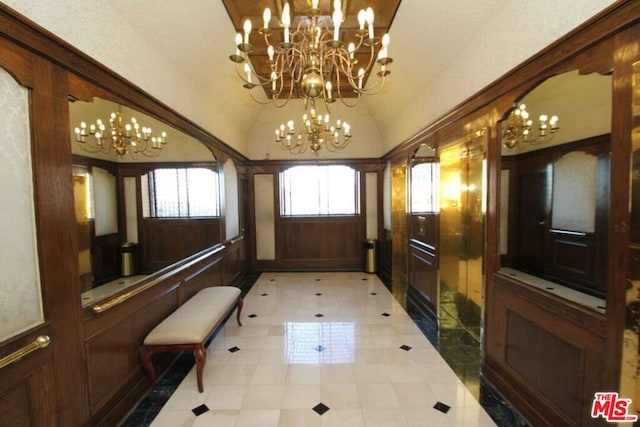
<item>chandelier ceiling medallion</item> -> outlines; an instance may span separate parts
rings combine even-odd
[[[101,152],[107,154],[113,150],[120,156],[124,156],[128,153],[135,159],[140,154],[149,157],[157,157],[162,149],[167,143],[166,139],[167,135],[164,131],[157,137],[152,137],[152,128],[141,126],[134,117],[130,117],[130,123],[124,123],[120,106],[117,112],[112,112],[109,119],[109,130],[100,118],[88,127],[84,121],[74,129],[76,141],[84,151],[92,153]],[[88,140],[89,135],[93,137]]]
[[[530,119],[525,104],[522,104],[512,109],[507,120],[502,125],[502,140],[504,145],[510,149],[514,148],[518,143],[541,144],[547,143],[551,141],[559,129],[558,122],[558,117],[554,115],[550,118],[544,114],[539,116],[537,127],[534,128],[533,120]]]
[[[389,35],[377,36],[374,32],[374,13],[372,9],[360,10],[358,17],[359,26],[352,41],[346,43],[348,37],[341,29],[345,20],[341,0],[334,0],[331,18],[319,9],[319,0],[309,0],[308,16],[291,17],[289,2],[283,5],[281,20],[277,23],[273,21],[270,8],[264,9],[262,26],[257,31],[264,37],[268,58],[268,70],[261,74],[255,71],[262,64],[252,63],[248,55],[257,49],[251,42],[252,22],[248,19],[244,20],[243,34],[238,33],[235,40],[236,52],[229,57],[235,63],[238,75],[256,102],[266,103],[256,98],[251,89],[261,86],[267,94],[267,102],[282,108],[291,98],[303,98],[307,109],[311,100],[322,99],[328,112],[332,103],[339,99],[348,107],[355,107],[362,94],[374,94],[383,86],[386,76],[391,72],[386,68],[392,61],[388,53]],[[375,83],[367,84],[375,64],[378,64]],[[292,26],[292,22],[297,22],[297,26]]]
[[[330,115],[316,114],[316,110],[312,107],[309,115],[305,114],[302,117],[301,126],[297,132],[293,120],[289,120],[286,127],[283,123],[275,131],[275,139],[282,149],[287,150],[293,154],[301,154],[310,149],[317,155],[319,150],[324,146],[330,152],[343,149],[347,146],[352,135],[349,124],[340,120],[336,120],[335,125],[332,125]]]

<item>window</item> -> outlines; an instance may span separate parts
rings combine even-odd
[[[282,216],[313,216],[354,215],[359,214],[359,173],[351,167],[339,165],[329,165],[323,166],[315,165],[313,166],[297,166],[280,173],[280,193],[281,203],[280,210]]]
[[[144,217],[163,218],[219,217],[219,195],[218,172],[205,168],[160,168],[150,172],[142,179],[143,193],[148,195],[143,206],[143,213]]]
[[[411,213],[429,213],[439,211],[439,204],[437,195],[438,179],[438,164],[434,162],[415,164],[411,169]]]

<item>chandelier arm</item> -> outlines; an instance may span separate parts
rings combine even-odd
[[[242,72],[240,69],[240,63],[236,63],[236,72],[239,78],[246,84],[257,86],[265,86],[271,83],[272,80],[262,77],[260,74],[256,73],[248,58],[246,58],[244,64],[248,65],[252,76],[256,77],[257,82],[255,82],[246,78],[246,73],[243,66]]]

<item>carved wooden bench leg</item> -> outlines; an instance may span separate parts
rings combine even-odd
[[[201,394],[203,391],[203,371],[206,364],[206,351],[203,344],[197,344],[193,351],[194,356],[196,361],[197,377],[198,390]]]
[[[243,301],[241,297],[238,297],[238,300],[236,305],[237,307],[237,322],[239,326],[242,326],[241,320],[241,313],[243,306]]]
[[[145,347],[142,351],[142,358],[143,366],[148,375],[150,379],[152,389],[155,387],[156,383],[155,371],[151,359],[153,352],[153,350]]]

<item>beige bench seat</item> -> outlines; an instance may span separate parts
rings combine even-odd
[[[229,286],[220,286],[203,289],[179,307],[152,330],[146,337],[143,343],[142,360],[143,365],[151,380],[152,386],[155,386],[156,378],[151,359],[152,354],[158,352],[192,350],[196,361],[198,385],[199,392],[203,392],[203,385],[202,381],[203,369],[206,363],[206,353],[205,346],[212,335],[237,307],[237,322],[241,326],[240,318],[242,307],[242,302],[240,289]]]

